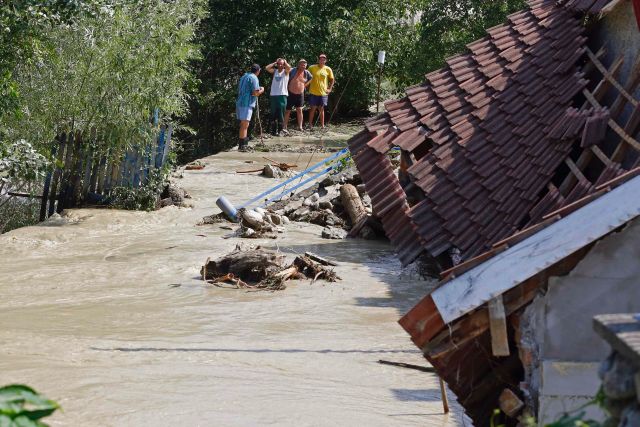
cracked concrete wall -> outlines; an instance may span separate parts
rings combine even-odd
[[[545,295],[540,295],[525,311],[522,331],[525,344],[535,347],[532,352],[533,358],[530,369],[528,381],[532,389],[530,393],[538,396],[538,417],[541,422],[549,422],[558,418],[562,412],[574,409],[587,402],[595,395],[600,383],[597,374],[598,364],[609,355],[609,347],[593,332],[592,319],[595,314],[636,312],[640,310],[640,220],[637,219],[621,231],[610,235],[599,241],[568,276],[550,278],[548,290]],[[602,419],[602,414],[590,407],[589,415]]]

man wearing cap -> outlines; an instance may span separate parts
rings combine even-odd
[[[312,127],[316,110],[319,111],[320,126],[324,129],[324,109],[328,103],[328,96],[331,92],[335,81],[332,69],[326,65],[327,58],[325,54],[321,54],[318,58],[318,63],[309,67],[309,71],[312,75],[309,100],[310,107],[309,122],[309,126]]]
[[[263,87],[259,86],[258,76],[261,69],[258,64],[253,64],[249,72],[245,73],[241,78],[238,85],[238,94],[236,104],[236,111],[237,119],[240,123],[239,132],[239,151],[246,151],[248,145],[247,130],[257,101],[257,97],[261,95],[264,91]]]
[[[309,86],[312,79],[311,73],[306,69],[307,65],[307,61],[303,59],[300,59],[296,68],[291,71],[289,75],[289,84],[288,88],[289,96],[287,102],[287,106],[284,119],[284,129],[287,130],[289,120],[291,111],[294,107],[296,109],[297,119],[297,127],[299,131],[303,131],[303,116],[304,94],[305,89]]]
[[[266,70],[271,74],[273,74],[273,78],[270,91],[270,106],[272,126],[272,134],[277,135],[282,131],[286,131],[286,126],[283,126],[284,118],[284,114],[286,109],[288,93],[288,85],[290,77],[290,72],[292,68],[286,60],[282,58],[278,58],[274,63],[267,65]]]

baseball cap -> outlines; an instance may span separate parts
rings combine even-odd
[[[259,64],[255,63],[251,65],[251,72],[254,73],[260,70],[261,68]]]

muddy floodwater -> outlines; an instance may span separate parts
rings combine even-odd
[[[452,413],[443,416],[437,377],[429,373],[377,364],[379,359],[423,365],[427,364],[396,320],[423,297],[432,284],[421,279],[411,268],[403,270],[386,242],[321,240],[318,226],[292,223],[277,240],[244,240],[224,237],[232,233],[219,224],[195,226],[199,218],[218,212],[214,199],[224,194],[236,205],[278,182],[258,176],[235,174],[235,170],[251,168],[244,160],[259,160],[263,154],[229,152],[205,158],[206,169],[186,172],[179,182],[193,197],[194,208],[168,207],[152,213],[80,208],[40,225],[15,230],[0,237],[0,384],[27,383],[62,405],[63,410],[46,419],[52,426],[385,426],[458,426],[465,422],[451,394]],[[292,255],[310,251],[339,260],[336,272],[344,279],[336,283],[293,281],[281,292],[249,292],[206,285],[199,279],[199,270],[207,257],[217,257],[230,251],[239,243],[267,246]],[[273,160],[307,162],[309,154],[268,153]]]

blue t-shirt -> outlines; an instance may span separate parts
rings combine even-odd
[[[259,81],[257,76],[253,73],[247,72],[241,78],[238,85],[238,94],[236,104],[239,107],[255,107],[256,103],[257,97],[252,95],[253,91],[258,90],[259,88]]]

